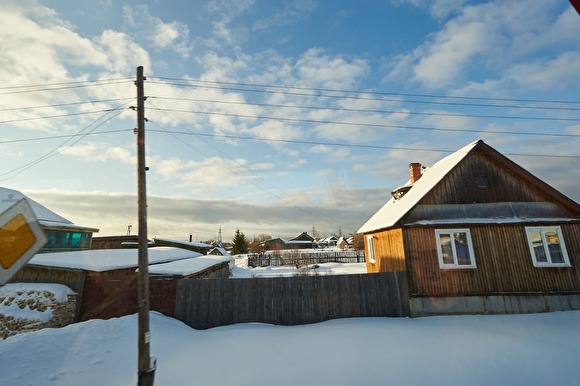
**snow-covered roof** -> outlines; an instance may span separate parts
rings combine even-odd
[[[201,248],[205,248],[209,249],[213,247],[212,245],[206,243],[198,242],[192,242],[180,240],[171,239],[165,238],[156,237],[155,236],[154,241],[167,242],[165,243],[180,244],[186,246],[196,247]]]
[[[409,211],[455,167],[460,161],[464,159],[471,150],[482,141],[478,140],[471,143],[434,164],[433,166],[423,171],[422,176],[405,195],[397,200],[393,197],[362,226],[357,233],[366,233],[394,226],[405,214]]]
[[[190,275],[196,273],[201,272],[218,264],[229,262],[232,256],[209,255],[197,257],[185,259],[161,264],[156,264],[149,267],[149,273],[153,275],[161,275],[184,276]]]
[[[98,232],[97,228],[86,227],[77,225],[47,208],[19,191],[2,187],[0,187],[0,213],[2,213],[17,202],[24,199],[29,203],[34,214],[42,226],[53,228],[62,228],[84,230]]]
[[[28,265],[35,265],[76,269],[100,272],[128,268],[136,268],[138,265],[138,249],[99,249],[97,250],[90,250],[63,252],[36,254],[28,263]],[[199,253],[192,251],[178,248],[168,247],[148,248],[148,258],[149,264],[157,264],[203,256]]]

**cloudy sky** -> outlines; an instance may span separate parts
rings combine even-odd
[[[221,226],[224,240],[230,240],[237,227],[249,237],[263,233],[284,238],[314,229],[321,235],[354,233],[389,197],[389,191],[407,182],[409,161],[428,165],[479,138],[578,202],[580,198],[580,19],[568,1],[369,0],[365,1],[295,0],[133,1],[2,0],[0,12],[0,186],[19,190],[77,224],[101,228],[100,235],[125,234],[130,223],[136,231],[136,195],[135,86],[136,67],[145,67],[146,137],[149,237],[215,239]]]

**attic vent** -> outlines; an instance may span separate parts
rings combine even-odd
[[[392,197],[396,200],[398,200],[402,197],[410,190],[412,186],[408,185],[406,185],[396,189],[391,192]]]

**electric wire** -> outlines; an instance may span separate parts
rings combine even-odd
[[[321,145],[337,147],[355,148],[359,148],[381,150],[401,150],[415,152],[420,152],[453,153],[457,150],[446,149],[424,148],[411,147],[362,144],[343,143],[319,141],[299,140],[293,140],[274,138],[265,138],[234,135],[214,134],[185,131],[170,131],[164,130],[162,132],[170,134],[191,135],[202,137],[209,137],[229,139],[285,143],[294,144]],[[528,157],[559,158],[576,159],[580,159],[580,155],[562,154],[543,154],[521,153],[501,152],[505,155]],[[148,129],[149,132],[161,132],[155,129]]]
[[[149,80],[151,82],[155,79],[189,82],[195,82],[203,84],[209,84],[230,85],[268,88],[293,89],[320,92],[354,93],[361,94],[405,96],[431,98],[446,98],[472,100],[497,101],[523,102],[532,103],[552,103],[573,104],[580,105],[580,101],[562,100],[536,99],[515,98],[495,97],[486,97],[464,96],[460,95],[454,96],[450,95],[424,94],[393,92],[357,90],[325,88],[317,88],[301,86],[277,85],[257,83],[232,82],[213,80],[207,80],[184,78],[160,77],[150,77]]]
[[[334,98],[371,101],[376,102],[389,102],[427,104],[485,108],[522,109],[527,109],[565,111],[580,111],[580,107],[546,106],[537,104],[524,106],[523,105],[490,103],[474,103],[432,100],[405,99],[387,98],[388,93],[381,93],[369,91],[351,91],[345,90],[340,93],[349,93],[357,95],[343,95],[331,94],[332,91],[324,91],[325,89],[310,88],[286,86],[275,86],[277,85],[266,86],[270,89],[247,88],[234,86],[232,87],[223,87],[204,84],[202,88],[232,91],[276,94],[280,94],[281,92],[272,91],[278,88],[284,90],[283,94],[288,95],[306,97],[315,97]],[[157,82],[151,79],[148,83],[168,85],[167,84],[180,87],[200,87],[189,83],[173,83]],[[580,102],[558,101],[546,101],[541,102],[545,104],[580,104]],[[300,90],[306,90],[311,92],[293,91],[289,91],[294,88]],[[364,96],[367,94],[372,95],[378,93],[379,97]],[[319,90],[327,93],[313,94]],[[441,98],[462,98],[456,97],[445,96]],[[491,97],[489,100],[494,101]]]
[[[121,114],[124,110],[120,107],[106,112],[92,122],[60,144],[41,156],[25,164],[7,171],[0,173],[0,177],[8,176],[4,178],[0,178],[0,181],[5,181],[18,175],[36,165],[63,152],[65,150],[71,147],[79,142],[98,128],[112,119]],[[94,127],[89,130],[89,128],[94,125]],[[127,102],[124,105],[131,103]],[[114,115],[110,113],[115,112]],[[74,138],[75,140],[71,142]]]
[[[90,104],[94,104],[110,102],[114,102],[130,100],[134,100],[134,97],[129,97],[125,98],[118,98],[108,99],[94,100],[75,102],[64,103],[43,105],[29,106],[16,107],[0,109],[0,112],[12,111],[25,110],[31,110],[49,108],[54,108],[74,106]]]
[[[17,118],[5,120],[0,121],[0,124],[29,121],[38,120],[58,118],[77,116],[87,115],[101,113],[108,113],[120,110],[119,108],[112,108],[108,109],[104,109],[85,112],[78,112],[74,113],[70,112],[61,114],[57,114],[44,116],[34,117],[21,118]],[[121,109],[123,111],[125,110]]]
[[[176,136],[177,132],[173,132],[165,129],[154,121],[148,120],[151,123],[160,128],[157,132],[164,132],[170,134],[180,142],[193,149],[199,152],[206,157],[211,158],[213,162],[226,169],[231,173],[245,179],[247,181],[261,190],[283,201],[287,202],[297,209],[302,211],[311,216],[314,212],[327,219],[327,221],[332,222],[326,213],[321,212],[311,206],[309,210],[302,207],[302,203],[298,203],[294,200],[286,198],[288,194],[253,171],[238,162],[220,150],[216,148],[210,143],[202,139],[201,136],[197,136],[205,143],[216,151],[238,165],[241,168],[245,170],[259,179],[263,182],[282,194],[283,195],[276,194],[258,184],[253,180],[242,175],[224,164],[217,161],[201,151],[193,147],[187,142]],[[197,135],[182,125],[191,135]],[[147,129],[150,132],[155,130]]]
[[[544,117],[518,116],[495,115],[475,114],[450,113],[444,112],[422,112],[402,110],[363,109],[357,109],[342,107],[304,105],[291,105],[268,103],[244,102],[217,100],[212,100],[196,98],[183,98],[160,96],[148,96],[151,98],[163,100],[182,101],[219,104],[279,108],[294,109],[302,109],[328,111],[363,113],[388,114],[404,114],[415,115],[438,116],[468,118],[483,118],[500,119],[523,120],[558,121],[580,122],[580,118]]]
[[[297,123],[304,123],[347,126],[361,127],[416,130],[425,131],[448,132],[471,133],[482,133],[522,136],[541,136],[572,138],[579,138],[580,134],[551,133],[517,132],[512,132],[497,130],[458,129],[448,128],[427,127],[406,125],[384,124],[378,124],[358,122],[339,121],[298,118],[283,117],[260,115],[251,115],[234,113],[218,112],[213,112],[198,110],[189,110],[169,108],[154,108],[149,109],[159,111],[209,115],[248,119],[283,121]]]
[[[126,82],[135,80],[129,78],[115,78],[111,79],[107,79],[91,81],[74,81],[66,82],[48,83],[29,85],[0,87],[0,95],[22,94],[24,93],[53,91],[60,90],[83,88],[126,83]]]

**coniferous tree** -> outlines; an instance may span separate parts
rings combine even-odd
[[[240,232],[239,228],[238,228],[235,233],[234,237],[232,241],[232,255],[248,253],[248,243],[245,237],[244,233]]]

